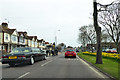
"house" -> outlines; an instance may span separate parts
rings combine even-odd
[[[45,44],[45,40],[43,39],[39,40],[38,41],[38,47],[42,50],[46,47]]]
[[[43,39],[39,40],[38,41],[37,36],[29,36],[28,37],[27,32],[19,31],[18,33],[16,29],[12,29],[8,28],[8,24],[6,23],[2,23],[0,26],[0,53],[7,53],[13,50],[14,48],[19,47],[28,47],[26,46],[31,47],[38,47],[42,49],[46,48],[45,47],[45,40]]]
[[[27,40],[28,42],[27,38],[28,40],[27,33],[28,32],[18,32],[18,47],[24,47],[28,46],[28,43]]]
[[[38,40],[37,42],[37,36],[28,36],[28,46],[31,47],[38,47],[38,42],[37,44]]]
[[[0,55],[2,52],[2,50],[3,38],[2,26],[0,24]]]
[[[38,41],[37,36],[34,36],[34,47],[38,47]]]
[[[32,38],[34,37],[28,36],[27,37],[28,43],[28,47],[32,47]]]
[[[0,36],[1,40],[0,39],[1,43],[0,43],[2,47],[1,51],[2,49],[4,51],[4,53],[9,52],[14,48],[17,47],[18,41],[18,34],[16,29],[10,29],[8,28],[8,24],[6,23],[2,23],[1,26],[1,33],[0,31],[1,38]]]

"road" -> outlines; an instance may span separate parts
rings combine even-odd
[[[18,65],[14,67],[9,67],[9,65],[5,64],[2,65],[2,77],[5,78],[15,78],[13,79],[18,80],[22,78],[89,78],[93,79],[92,78],[96,80],[97,79],[101,79],[106,78],[104,79],[108,78],[108,77],[101,73],[97,70],[85,62],[77,56],[77,58],[64,58],[64,53],[62,53],[57,56],[51,56],[46,59],[48,60],[39,61],[37,62],[33,65],[28,65],[26,64],[22,65]]]

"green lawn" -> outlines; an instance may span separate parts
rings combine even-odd
[[[119,61],[117,60],[105,58],[102,58],[103,62],[103,64],[95,64],[96,60],[96,56],[94,56],[82,54],[82,52],[79,52],[78,55],[79,56],[87,61],[91,63],[102,70],[103,71],[109,74],[114,77],[118,80],[120,80],[120,74],[117,73],[120,71],[120,65],[118,70],[118,67]]]

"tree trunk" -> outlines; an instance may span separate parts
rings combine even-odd
[[[97,49],[96,60],[96,64],[102,64],[102,54],[101,41],[101,27],[98,26],[97,15],[98,15],[97,10],[97,3],[96,2],[92,3],[94,4],[93,7],[94,7],[94,11],[93,15],[94,19],[94,25],[97,37]]]
[[[116,43],[117,53],[118,54],[120,54],[120,47],[119,43]]]
[[[97,30],[96,35],[97,33],[97,51],[96,60],[96,64],[103,64],[102,61],[102,53],[101,40],[101,28],[100,26]]]

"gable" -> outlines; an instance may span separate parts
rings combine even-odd
[[[35,38],[33,36],[32,40],[35,41]]]
[[[12,35],[14,35],[18,36],[17,30],[15,30]]]
[[[24,35],[22,34],[19,36],[24,37]]]

